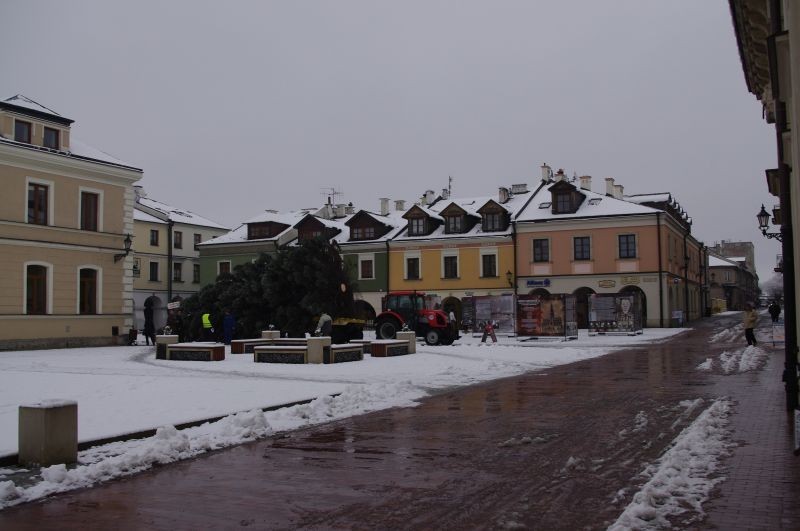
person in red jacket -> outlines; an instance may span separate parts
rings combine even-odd
[[[480,343],[484,343],[489,335],[492,339],[493,343],[497,343],[497,340],[494,329],[495,327],[494,323],[490,320],[485,322],[483,335]]]

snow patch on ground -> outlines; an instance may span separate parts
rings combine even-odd
[[[629,429],[624,429],[619,432],[619,437],[622,438],[635,433],[641,432],[645,430],[647,426],[649,421],[647,416],[644,411],[639,411],[634,419],[634,426]]]
[[[713,358],[707,358],[703,363],[699,364],[696,368],[697,370],[706,371],[710,371],[712,368],[713,362]]]
[[[711,489],[726,478],[712,476],[718,471],[721,459],[730,454],[733,445],[730,441],[731,433],[728,426],[731,402],[725,398],[715,401],[689,426],[675,439],[671,448],[657,461],[644,470],[643,475],[649,479],[635,495],[630,503],[615,522],[608,529],[614,531],[634,529],[641,530],[661,529],[673,527],[668,518],[691,511],[695,513],[681,524],[687,524],[704,516],[702,505],[708,499]]]
[[[750,346],[731,352],[725,351],[720,355],[719,360],[721,369],[724,374],[729,374],[740,373],[760,369],[767,362],[767,353],[762,349],[756,346]]]
[[[709,339],[709,343],[729,342],[739,338],[744,332],[743,326],[744,325],[740,323],[730,328],[724,329],[712,335]]]

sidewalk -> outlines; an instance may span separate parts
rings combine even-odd
[[[297,529],[511,529],[602,529],[614,522],[644,481],[640,473],[668,449],[671,441],[693,420],[683,403],[729,396],[736,402],[730,420],[738,446],[719,472],[726,477],[703,506],[708,518],[690,512],[671,521],[675,528],[734,529],[800,529],[800,463],[791,453],[791,432],[783,410],[782,351],[765,344],[770,359],[762,370],[729,375],[698,370],[700,362],[743,346],[742,336],[729,338],[732,343],[708,343],[713,332],[740,322],[737,315],[701,322],[696,329],[661,344],[629,349],[598,358],[458,390],[425,399],[418,408],[380,411],[221,451],[106,484],[0,512],[0,529]]]

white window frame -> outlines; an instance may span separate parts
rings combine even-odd
[[[404,271],[404,280],[422,280],[422,259],[420,251],[408,251],[404,253],[403,265]],[[412,259],[414,258],[418,259],[419,269],[419,279],[409,279],[408,272],[408,259]]]
[[[373,252],[369,254],[358,254],[358,280],[375,280],[375,257]],[[362,270],[361,265],[363,261],[368,261],[372,262],[372,277],[361,277]]]
[[[102,302],[103,300],[103,270],[100,266],[93,264],[77,265],[76,276],[76,315],[80,315],[80,271],[83,269],[91,269],[97,271],[97,295],[96,306],[97,310],[96,314],[100,316],[103,312]]]
[[[32,265],[43,266],[47,269],[47,276],[46,311],[45,315],[51,315],[53,312],[53,264],[41,261],[28,261],[23,263],[23,273],[22,280],[23,284],[22,309],[22,314],[27,315],[27,268]]]
[[[461,270],[460,265],[460,257],[458,249],[445,249],[441,251],[440,268],[440,275],[442,279],[452,280],[461,278],[460,277]],[[445,277],[445,257],[453,257],[453,255],[456,259],[456,277]]]
[[[487,277],[490,278],[495,278],[499,277],[500,270],[499,266],[499,262],[498,249],[495,247],[491,247],[487,248],[481,248],[479,254],[479,269],[481,278],[487,278],[484,272],[484,263],[483,256],[493,255],[495,258],[495,266],[497,275],[494,277]]]
[[[77,228],[80,229],[82,220],[82,193],[84,192],[96,194],[98,195],[98,209],[97,232],[104,232],[104,227],[103,223],[104,217],[104,191],[99,189],[92,188],[81,186],[79,186],[78,195],[78,207]]]
[[[54,226],[54,216],[55,206],[54,202],[55,194],[55,182],[49,180],[26,176],[25,191],[25,199],[23,203],[23,219],[25,223],[28,223],[28,195],[29,183],[38,184],[48,186],[48,211],[47,215],[48,219],[47,226]]]

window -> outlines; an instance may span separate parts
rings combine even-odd
[[[591,260],[590,245],[590,237],[576,237],[573,239],[574,243],[574,260]]]
[[[28,223],[43,225],[48,225],[49,209],[49,186],[40,183],[28,182]]]
[[[174,262],[176,263],[173,263],[173,281],[178,282],[182,282],[182,263],[178,262]]]
[[[463,225],[463,216],[449,216],[445,218],[446,220],[446,233],[461,233]]]
[[[443,259],[444,278],[451,279],[458,278],[458,256],[452,255],[444,256]]]
[[[406,279],[415,280],[420,279],[420,257],[407,257],[406,260]]]
[[[192,236],[194,236],[194,249],[197,250],[198,243],[199,244],[200,244],[202,240],[202,238],[201,234],[196,233]]]
[[[493,253],[491,254],[485,254],[481,255],[482,277],[497,277],[497,255]]]
[[[98,273],[97,269],[83,268],[79,270],[79,314],[98,314],[97,302],[98,286]]]
[[[59,130],[48,127],[44,127],[43,140],[43,146],[49,148],[58,150],[60,146],[59,138],[60,134]]]
[[[173,236],[173,244],[174,248],[178,249],[182,249],[182,232],[180,231],[174,231]]]
[[[149,262],[149,281],[159,281],[159,262]]]
[[[374,279],[374,263],[373,259],[369,258],[370,259],[359,259],[359,279]]]
[[[425,235],[425,218],[413,218],[409,220],[409,235]]]
[[[141,269],[141,259],[139,258],[134,258],[133,267],[133,277],[137,278],[140,277]]]
[[[500,213],[492,213],[484,215],[483,221],[483,231],[495,231],[503,229],[502,224],[502,217]]]
[[[352,239],[357,240],[366,240],[375,238],[375,227],[354,227],[352,230]]]
[[[533,239],[533,262],[550,262],[549,249],[549,239]]]
[[[200,281],[200,264],[193,264],[193,283],[199,283]]]
[[[217,263],[218,265],[218,275],[225,274],[229,274],[231,270],[231,265],[230,261],[221,261]]]
[[[47,287],[48,272],[47,267],[42,265],[28,265],[26,269],[26,313],[32,315],[43,315],[47,313],[48,285]]]
[[[731,280],[731,272],[729,271],[725,271],[724,274],[724,281],[726,282],[730,282]]]
[[[31,138],[32,124],[29,122],[19,120],[15,120],[15,132],[14,140],[18,142],[31,143]]]
[[[567,213],[571,212],[572,208],[571,203],[571,198],[569,193],[560,193],[556,194],[555,201],[555,213]]]
[[[628,235],[618,235],[619,247],[619,259],[636,258],[636,246],[635,235],[630,234]]]
[[[150,230],[150,245],[153,246],[158,246],[159,244],[159,231],[154,229],[155,230]]]
[[[99,207],[99,195],[96,193],[81,191],[81,230],[94,231],[98,231]]]

